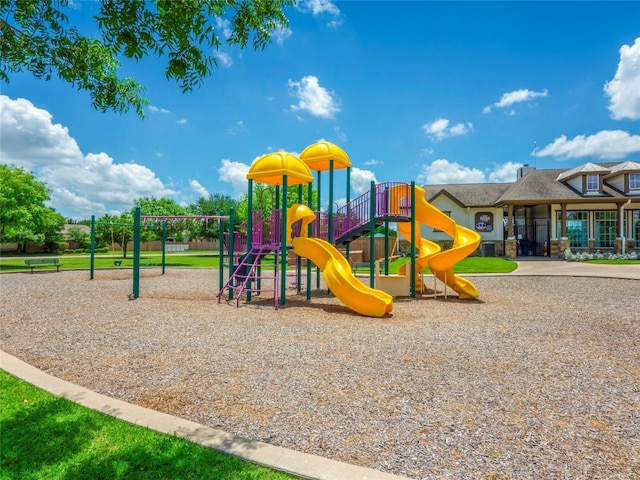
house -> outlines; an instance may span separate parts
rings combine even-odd
[[[627,252],[640,250],[640,161],[628,161],[621,163],[587,163],[571,169],[539,169],[526,165],[520,168],[515,182],[501,183],[426,185],[427,201],[453,218],[458,224],[477,231],[481,235],[480,254],[504,256],[514,258],[519,255],[544,256],[559,256],[568,248],[577,251]],[[451,245],[452,238],[424,224],[421,231],[425,238],[442,243],[445,248]]]

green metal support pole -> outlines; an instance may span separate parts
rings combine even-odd
[[[410,244],[411,266],[411,297],[416,298],[416,249],[415,245],[416,235],[416,223],[415,219],[416,209],[416,198],[415,181],[411,181],[411,240]]]
[[[247,203],[248,207],[247,230],[247,251],[250,251],[252,247],[252,239],[253,221],[253,217],[252,213],[253,209],[253,180],[249,179],[248,182],[248,192]]]
[[[384,233],[385,237],[384,254],[385,258],[384,269],[385,276],[389,274],[389,222],[385,220]]]
[[[309,301],[311,298],[311,294],[312,272],[312,262],[307,258],[307,293],[306,297]],[[310,208],[312,208],[312,181],[308,185],[308,199],[307,203]],[[311,221],[307,228],[307,233],[308,237],[312,237],[313,225]]]
[[[91,215],[91,232],[90,255],[90,280],[94,279],[95,255],[95,237],[96,233],[95,222],[95,215]]]
[[[141,211],[140,206],[137,206],[135,210],[134,221],[134,234],[133,245],[134,249],[133,268],[133,298],[135,299],[139,298],[140,277],[140,248],[141,226]]]
[[[375,283],[375,258],[374,260],[375,252],[375,186],[375,182],[371,180],[370,189],[370,253],[369,257],[370,269],[370,287],[373,288]]]
[[[334,226],[333,198],[334,168],[334,161],[330,159],[329,180],[329,194],[328,217],[328,241],[332,246],[334,243],[334,235],[333,224]]]
[[[287,241],[286,237],[287,225],[287,186],[288,176],[284,174],[283,179],[282,197],[283,197],[280,217],[281,219],[281,259],[280,257],[281,265],[281,276],[280,280],[281,284],[280,301],[280,305],[285,305],[286,301],[287,262]]]
[[[317,180],[317,186],[318,184],[317,193],[317,209],[316,207],[317,213],[318,225],[320,228],[320,219],[319,217],[321,210],[321,173],[322,172],[318,171]],[[316,265],[316,288],[319,289],[320,287],[320,269]],[[318,235],[321,236],[321,231],[319,227],[318,231]]]
[[[163,220],[162,223],[162,275],[166,274],[165,273],[166,263],[166,220]]]
[[[229,240],[228,244],[229,256],[229,273],[230,277],[233,273],[234,261],[234,226],[235,220],[234,209],[230,207],[229,224]],[[229,291],[229,300],[233,299],[233,290],[230,286]]]
[[[219,290],[224,286],[224,221],[221,217],[219,220],[218,218],[219,238]],[[224,214],[221,212],[221,216]]]
[[[350,195],[351,197],[351,167],[347,167],[347,174],[346,172],[347,177],[346,200],[346,205],[348,206],[351,200]],[[350,259],[350,241],[346,246],[346,253],[347,259]],[[347,207],[346,214],[347,218],[345,220],[346,222],[350,222],[350,214],[349,207]]]
[[[296,282],[297,292],[299,293],[301,292],[302,268],[302,259],[298,256],[296,256]],[[299,183],[298,188],[298,194],[297,201],[300,205],[303,200],[303,185]]]
[[[247,254],[252,248],[252,241],[253,219],[253,180],[249,179],[248,182],[248,192],[247,203],[248,207],[247,230]],[[258,264],[258,271],[257,288],[260,289],[261,287],[261,268]],[[247,292],[247,302],[251,301],[251,293],[250,288]]]

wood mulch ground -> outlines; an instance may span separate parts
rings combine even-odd
[[[113,397],[178,416],[256,440],[419,479],[640,478],[640,281],[596,278],[473,276],[481,298],[473,301],[428,296],[395,300],[393,313],[385,318],[369,318],[354,314],[323,289],[314,291],[312,301],[290,289],[285,307],[275,311],[272,298],[256,297],[251,303],[217,302],[217,272],[196,269],[170,270],[162,277],[157,269],[145,269],[142,276],[140,298],[130,302],[131,271],[99,271],[91,282],[86,271],[1,275],[0,346],[6,352],[60,378]]]

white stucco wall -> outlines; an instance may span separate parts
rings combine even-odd
[[[446,196],[442,195],[437,197],[430,203],[444,213],[451,212],[450,216],[457,224],[475,231],[481,235],[483,241],[503,241],[503,210],[500,208],[464,208]],[[438,231],[434,231],[433,227],[421,224],[420,228],[422,237],[433,241],[444,240],[450,240],[451,238],[448,234]],[[476,213],[491,213],[493,216],[493,227],[491,231],[487,231],[477,230],[475,226]]]

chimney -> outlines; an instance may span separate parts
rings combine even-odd
[[[525,164],[517,170],[517,180],[518,180],[522,178],[531,172],[535,170],[535,167],[532,167],[528,165],[530,164]]]

